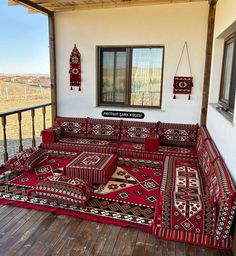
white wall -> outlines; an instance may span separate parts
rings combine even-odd
[[[231,33],[233,30],[236,31],[236,0],[218,0],[216,11],[213,52],[212,71],[210,89],[210,94],[209,98],[211,103],[218,103],[220,83],[222,62],[224,38]],[[229,169],[235,182],[236,180],[236,124],[235,126],[236,118],[236,110],[235,108],[233,122],[231,122],[225,118],[222,114],[217,111],[213,105],[209,105],[207,117],[207,126],[211,134]]]
[[[158,120],[170,122],[195,123],[199,122],[202,96],[201,94],[203,81],[207,27],[208,6],[207,2],[200,2],[180,4],[167,4],[142,7],[136,7],[69,12],[61,13],[57,13],[55,17],[56,35],[57,79],[58,115],[65,116],[88,116],[101,118],[101,113],[104,109],[108,110],[140,111],[145,113],[145,121],[156,121]],[[153,110],[126,108],[96,107],[96,46],[101,45],[147,45],[165,45],[163,92],[162,105],[161,110]],[[188,95],[177,95],[177,99],[173,101],[172,87],[173,79],[183,46],[185,41],[188,41],[193,76],[194,82],[193,93],[190,100],[188,100]],[[80,92],[76,89],[71,91],[69,87],[69,56],[74,44],[75,42],[81,54],[82,62],[82,91]],[[185,63],[185,69],[182,68],[181,74],[188,73],[188,65]]]

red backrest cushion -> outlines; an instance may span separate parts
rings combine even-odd
[[[211,137],[206,127],[207,126],[202,126],[200,127],[199,127],[197,140],[196,145],[196,149],[197,153],[201,151],[203,146],[204,146],[204,142],[208,139],[211,139]]]
[[[122,122],[121,133],[121,141],[125,141],[136,142],[144,143],[144,139],[148,137],[155,137],[157,133],[157,123],[147,122],[128,121],[124,121]]]
[[[160,122],[158,129],[158,132],[160,140],[160,145],[182,146],[192,147],[196,145],[197,136],[198,132],[198,125],[188,124],[168,123],[164,123]]]
[[[58,127],[59,125],[62,129],[62,136],[65,137],[86,138],[87,119],[88,118],[81,118],[63,117],[57,117],[55,122]]]
[[[87,129],[87,138],[104,139],[119,140],[120,138],[120,134],[121,120],[116,120],[100,119],[88,118]]]
[[[208,178],[209,180],[209,176],[212,166],[210,165],[213,165],[216,159],[220,157],[220,154],[213,141],[211,140],[205,140],[202,147],[201,146],[201,150],[197,152],[198,156],[198,160],[201,167],[204,173],[206,179],[209,184]]]
[[[218,208],[218,215],[216,229],[216,234],[215,234],[217,239],[220,240],[227,238],[229,236],[231,228],[234,222],[234,218],[236,209],[236,196],[235,187],[233,183],[228,170],[222,158],[219,158],[215,161],[214,166],[215,176],[217,177],[220,197],[217,198],[218,193],[217,195],[216,193],[216,201]]]

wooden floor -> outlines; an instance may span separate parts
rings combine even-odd
[[[167,241],[157,239],[152,235],[133,228],[123,228],[116,226],[97,223],[55,214],[10,206],[4,206],[0,205],[0,256],[20,255],[29,256],[46,256],[53,255],[72,256],[89,255],[94,256],[98,255],[103,256],[117,256],[121,255],[128,256],[139,256],[157,255],[164,256],[168,255],[173,256],[196,255],[205,256],[228,256],[233,254],[228,251],[224,251],[214,250],[207,248],[192,246],[187,244]]]

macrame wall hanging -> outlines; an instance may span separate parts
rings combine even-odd
[[[189,99],[190,101],[190,96],[192,91],[193,83],[192,71],[191,70],[190,60],[188,48],[187,42],[185,42],[183,47],[181,55],[179,60],[174,78],[173,87],[173,92],[174,94],[173,99],[176,99],[176,94],[189,94],[188,100]],[[189,69],[190,76],[177,76],[180,64],[183,58],[183,56],[185,49],[187,53],[187,54]]]
[[[71,91],[75,85],[77,87],[80,88],[77,90],[81,91],[81,66],[80,53],[77,48],[75,43],[73,50],[70,55],[70,71],[69,69],[70,77],[70,83]]]

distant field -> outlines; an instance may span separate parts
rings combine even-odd
[[[1,113],[22,108],[24,108],[51,102],[50,95],[50,88],[43,88],[22,84],[17,83],[5,82],[0,81],[0,111]],[[14,140],[16,144],[19,137],[18,121],[18,117],[16,114],[7,117],[7,139],[12,141]],[[32,125],[31,112],[27,111],[22,114],[22,133],[24,141],[30,141],[29,137],[32,138]],[[43,128],[43,124],[42,109],[35,110],[35,123],[36,137],[40,137],[40,132]],[[51,125],[51,107],[46,107],[46,125],[47,127]],[[3,148],[3,134],[2,121],[0,124],[0,153]],[[9,149],[15,147],[9,141]]]

